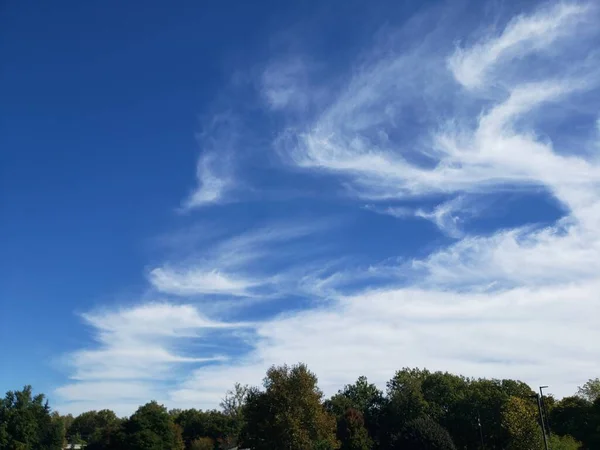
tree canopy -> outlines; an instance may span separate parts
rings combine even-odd
[[[52,411],[43,393],[35,395],[29,385],[19,391],[9,391],[0,401],[0,450],[58,450],[71,443],[85,445],[86,450],[229,450],[236,447],[257,450],[412,450],[481,450],[543,450],[542,431],[534,392],[526,383],[508,379],[473,379],[445,372],[431,372],[425,369],[404,368],[396,372],[383,391],[363,377],[343,387],[327,400],[318,386],[317,376],[302,364],[274,366],[267,371],[262,387],[252,387],[236,383],[225,395],[220,410],[182,409],[168,410],[154,400],[140,407],[130,417],[120,418],[111,410],[89,411],[74,417]],[[550,426],[549,445],[552,450],[600,450],[600,399],[595,394],[595,379],[591,379],[572,396],[557,400],[549,396],[544,397],[547,410],[546,424]]]
[[[72,420],[72,422],[67,431],[67,441],[74,444],[81,443],[86,444],[86,449],[89,450],[103,449],[110,445],[111,440],[119,430],[121,421],[112,410],[106,410],[84,412]]]
[[[600,378],[593,379],[589,379],[584,385],[579,387],[578,390],[577,395],[582,398],[590,402],[594,402],[596,400],[600,398]]]
[[[0,399],[0,450],[58,450],[62,448],[64,439],[64,428],[60,418],[53,417],[49,406],[43,394],[33,395],[32,386],[26,386],[20,391],[11,391],[7,392],[4,399]]]
[[[407,423],[400,432],[392,436],[390,448],[393,450],[457,450],[448,431],[428,416],[422,416]]]
[[[335,449],[339,447],[336,437],[336,419],[324,409],[322,402],[322,393],[317,386],[317,377],[302,364],[292,366],[270,367],[264,380],[264,390],[253,389],[249,392],[245,409],[246,422],[242,434],[242,444],[258,450],[278,448],[300,450],[311,450],[317,448]]]
[[[117,447],[123,450],[129,449],[144,450],[184,450],[184,445],[180,428],[174,423],[166,408],[154,401],[142,406],[128,419],[123,424],[122,431],[117,441]]]

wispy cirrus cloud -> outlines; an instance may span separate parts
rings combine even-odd
[[[277,296],[278,290],[289,289],[283,285],[290,281],[293,285],[293,273],[306,264],[302,259],[307,252],[317,254],[319,250],[302,248],[302,242],[321,234],[329,228],[328,220],[320,219],[310,222],[301,220],[295,223],[283,221],[259,227],[237,234],[229,234],[204,242],[180,261],[151,269],[148,274],[148,279],[155,290],[161,293],[187,297],[198,296],[217,295],[227,297],[251,297],[256,298]]]
[[[405,218],[415,216],[416,212],[414,208],[403,206],[379,206],[371,204],[364,206],[364,208],[370,211],[380,214],[388,215],[397,218]]]
[[[306,133],[295,134],[292,146],[287,148],[296,164],[307,169],[321,169],[337,173],[346,174],[354,180],[358,194],[368,198],[399,198],[444,193],[479,192],[491,189],[495,184],[545,184],[546,180],[567,179],[574,181],[582,176],[589,181],[597,177],[598,169],[582,159],[567,157],[555,153],[551,147],[530,135],[516,132],[514,124],[546,103],[560,101],[575,90],[586,89],[586,83],[576,79],[522,84],[509,91],[507,100],[494,106],[480,117],[476,128],[472,129],[467,125],[443,124],[440,131],[434,130],[431,145],[422,156],[428,159],[428,164],[411,163],[404,155],[403,148],[394,148],[394,143],[369,139],[370,129],[358,132],[347,128],[354,119],[364,123],[365,117],[344,116],[342,123],[319,119]],[[369,119],[374,127],[386,127],[385,121],[377,114]],[[343,97],[341,101],[356,104],[362,99],[363,92],[355,92],[357,99]],[[388,100],[378,94],[373,101],[380,102],[384,110]],[[522,157],[523,153],[528,155],[527,162]],[[292,137],[286,136],[288,142]]]
[[[445,8],[427,10],[417,19],[368,48],[343,76],[335,77],[337,85],[319,84],[296,58],[274,59],[260,78],[258,96],[283,125],[271,145],[284,164],[279,171],[308,174],[307,184],[322,176],[348,187],[343,206],[350,205],[395,217],[400,221],[418,217],[437,224],[441,238],[418,254],[402,254],[401,244],[411,240],[392,227],[384,232],[361,228],[333,252],[320,232],[324,225],[290,219],[294,204],[278,210],[276,216],[288,219],[244,231],[211,234],[182,258],[163,262],[147,275],[155,292],[186,298],[193,306],[162,305],[163,310],[126,310],[95,317],[92,322],[98,334],[98,347],[73,354],[75,379],[94,369],[90,382],[111,382],[113,370],[140,387],[135,397],[158,396],[170,405],[216,406],[223,393],[236,381],[258,384],[269,365],[302,360],[317,372],[327,395],[364,373],[382,386],[400,366],[421,366],[479,376],[522,378],[530,383],[551,384],[558,395],[570,394],[584,375],[600,370],[596,358],[600,337],[594,318],[600,305],[596,293],[600,284],[600,168],[596,143],[588,138],[596,132],[597,110],[591,117],[589,99],[599,92],[596,47],[600,32],[588,25],[598,18],[598,9],[590,2],[552,2],[515,16],[490,33],[486,23],[457,28]],[[483,231],[469,227],[469,219],[487,214],[489,197],[507,189],[528,195],[532,188],[562,205],[561,218],[553,223],[494,224]],[[204,358],[218,358],[220,354],[176,347],[180,340],[208,342],[203,336],[212,331],[224,332],[216,342],[234,341],[245,349],[229,359],[195,367]],[[363,264],[351,254],[358,241],[375,232],[380,246],[398,248],[398,255],[373,264]],[[247,308],[247,297],[274,296],[283,301],[248,325],[229,323],[226,319]],[[557,128],[545,127],[550,109],[579,125],[565,146]],[[141,372],[164,376],[167,367],[194,367],[171,377],[170,387],[148,383]],[[58,392],[72,402],[84,396],[76,383]],[[215,295],[232,299],[226,310],[211,308]],[[126,352],[140,350],[133,365],[125,366]],[[313,88],[328,95],[311,104]],[[315,301],[287,306],[300,296]]]
[[[303,58],[298,57],[282,60],[277,60],[267,66],[262,73],[260,81],[260,90],[263,97],[269,107],[275,110],[287,109],[298,110],[302,110],[306,108],[311,98],[310,89],[307,65]]]
[[[432,208],[400,206],[381,206],[370,204],[364,207],[366,209],[381,214],[388,215],[399,219],[416,218],[424,219],[432,222],[443,232],[450,237],[459,238],[464,234],[460,226],[469,218],[476,215],[476,209],[474,205],[468,205],[464,198],[459,196],[452,199],[446,202],[438,204]]]
[[[226,358],[224,350],[218,347],[206,349],[199,356],[197,348],[193,356],[185,351],[191,341],[200,341],[209,336],[213,338],[219,334],[248,326],[243,324],[221,322],[209,319],[191,305],[176,305],[162,302],[146,304],[84,314],[83,319],[93,329],[96,345],[89,349],[76,351],[68,356],[67,363],[73,370],[70,383],[57,389],[56,393],[61,399],[64,407],[74,410],[84,410],[90,403],[99,402],[103,404],[128,404],[141,398],[166,398],[166,384],[182,365],[193,366],[222,360]]]
[[[234,175],[232,155],[235,154],[240,137],[240,126],[239,121],[232,113],[221,113],[215,115],[205,123],[203,129],[198,135],[198,142],[201,148],[201,154],[198,160],[196,170],[197,185],[182,203],[181,207],[183,211],[189,211],[193,209],[222,203],[226,201],[227,197],[236,186]]]
[[[548,50],[558,40],[562,38],[571,38],[574,27],[589,23],[591,4],[580,2],[557,2],[549,5],[530,15],[520,15],[511,20],[499,35],[492,35],[467,48],[459,47],[448,60],[449,67],[458,82],[469,89],[481,88],[484,84],[498,80],[497,65],[502,64],[507,64],[516,59],[522,58],[532,53],[538,53]]]
[[[198,160],[197,172],[198,186],[183,203],[183,209],[188,210],[222,202],[227,191],[232,185],[232,181],[227,176],[222,174],[218,175],[214,166],[218,165],[218,155],[206,154]]]
[[[188,295],[209,294],[222,294],[238,296],[249,296],[248,288],[255,286],[258,282],[233,277],[215,269],[208,271],[201,269],[187,269],[179,270],[166,267],[164,268],[156,268],[151,271],[149,275],[149,279],[151,283],[159,292],[184,296]]]
[[[464,199],[460,197],[456,197],[449,201],[438,205],[431,211],[420,209],[415,212],[416,216],[432,221],[438,228],[449,236],[457,238],[462,237],[463,233],[460,228],[463,220],[462,215],[466,216],[472,214],[472,210],[466,209]]]

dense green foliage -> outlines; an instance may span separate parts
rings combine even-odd
[[[184,450],[184,445],[180,428],[173,421],[166,408],[153,401],[141,407],[128,419],[123,424],[114,441],[113,446],[115,449],[122,450],[136,449],[143,450]]]
[[[584,385],[579,387],[578,390],[577,395],[582,398],[590,402],[594,402],[595,400],[600,399],[600,378],[594,378],[596,379],[591,379],[587,381]]]
[[[511,450],[528,450],[542,447],[543,439],[539,431],[536,407],[533,402],[528,399],[512,396],[504,406],[502,413],[502,424],[508,432],[509,438],[507,449]]]
[[[363,416],[360,411],[353,408],[348,408],[342,416],[338,419],[337,430],[337,437],[341,443],[341,450],[370,450],[373,446],[373,442],[365,426]]]
[[[565,436],[551,435],[549,439],[549,445],[550,449],[555,450],[578,450],[581,448],[582,444],[571,436],[567,435]]]
[[[31,386],[27,386],[21,391],[7,392],[5,398],[0,400],[0,450],[56,450],[62,447],[64,432],[64,427],[60,417],[53,416],[43,394],[33,396]]]
[[[175,424],[179,426],[182,431],[182,437],[187,448],[190,448],[193,441],[199,438],[209,438],[214,443],[220,443],[222,447],[233,447],[236,442],[234,438],[238,436],[239,432],[235,422],[230,416],[221,412],[213,410],[207,411],[202,411],[194,409],[190,409],[179,412],[173,415]],[[206,446],[207,439],[201,444]],[[197,446],[201,445],[196,443]]]
[[[396,450],[457,450],[448,431],[428,416],[423,416],[416,419],[409,421],[403,428],[401,432],[393,436],[391,440],[391,449]]]
[[[303,365],[273,367],[267,372],[262,388],[237,385],[224,396],[220,411],[193,409],[167,411],[165,407],[153,401],[142,406],[129,418],[119,418],[110,410],[84,412],[75,418],[51,411],[43,395],[33,395],[31,387],[9,392],[0,401],[0,450],[58,450],[69,444],[83,444],[87,450],[226,450],[234,447],[271,450],[412,450],[480,450],[483,444],[486,450],[543,450],[543,440],[535,394],[527,384],[515,380],[471,379],[447,373],[405,368],[397,372],[383,391],[362,376],[325,401],[317,384],[317,377]],[[550,428],[549,443],[552,450],[600,450],[600,397],[598,393],[598,379],[592,379],[580,387],[576,395],[558,400],[545,396],[548,415],[545,421]]]
[[[249,392],[244,410],[245,422],[241,436],[243,444],[258,450],[270,450],[275,448],[305,450],[320,448],[335,449],[339,447],[335,434],[336,421],[334,417],[326,412],[322,403],[322,392],[318,389],[316,376],[307,369],[305,365],[300,364],[292,367],[284,366],[270,368],[264,381],[264,391],[254,389]]]
[[[115,435],[120,429],[122,422],[113,411],[107,410],[91,411],[83,413],[72,420],[71,424],[66,431],[67,443],[77,444],[81,443],[86,444],[86,450],[100,450],[108,447]]]

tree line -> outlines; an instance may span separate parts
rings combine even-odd
[[[29,385],[20,391],[9,391],[0,402],[0,450],[57,450],[80,444],[87,450],[224,450],[237,447],[258,450],[472,450],[535,450],[544,448],[537,395],[526,383],[508,379],[475,379],[443,372],[404,368],[398,371],[382,391],[362,376],[355,383],[344,386],[338,393],[326,399],[318,387],[317,378],[304,364],[292,366],[274,366],[267,371],[262,387],[250,387],[237,384],[224,397],[220,410],[180,409],[170,410],[154,401],[141,406],[129,417],[120,418],[111,410],[89,411],[74,417],[53,412],[43,394],[34,395]],[[544,396],[543,422],[547,430],[548,446],[553,450],[600,450],[600,378],[586,382],[575,395],[556,400],[551,396]]]

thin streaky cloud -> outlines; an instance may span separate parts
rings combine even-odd
[[[232,180],[221,176],[217,175],[212,167],[218,157],[217,155],[203,155],[198,162],[197,173],[198,186],[182,204],[183,211],[185,211],[204,206],[221,203],[224,199],[227,191],[232,185]]]
[[[241,139],[242,129],[240,119],[230,112],[214,114],[211,119],[206,121],[197,137],[201,152],[196,168],[197,185],[182,203],[180,208],[185,212],[197,208],[218,204],[229,201],[228,197],[239,183],[235,181],[233,156],[236,152]]]
[[[364,207],[364,209],[380,214],[387,215],[397,218],[405,218],[415,216],[416,212],[414,208],[412,208],[401,206],[389,206],[385,207],[372,204],[369,204]]]
[[[291,59],[276,62],[267,66],[262,73],[260,83],[260,90],[265,101],[269,107],[275,110],[290,109],[302,110],[306,108],[310,100],[307,68],[303,58],[289,58]]]
[[[152,285],[158,292],[183,296],[205,294],[222,294],[238,296],[250,296],[248,289],[261,283],[259,282],[230,276],[215,269],[209,271],[201,269],[187,269],[179,270],[168,267],[154,268],[149,274],[149,280]]]
[[[161,398],[167,395],[167,388],[177,367],[223,362],[226,358],[225,350],[219,346],[212,348],[216,353],[190,355],[186,349],[190,341],[199,340],[209,334],[213,339],[220,334],[230,335],[234,329],[248,328],[248,324],[216,321],[208,318],[191,305],[178,305],[163,302],[138,305],[110,310],[100,310],[82,315],[84,319],[93,328],[96,344],[90,348],[77,351],[69,354],[65,363],[73,369],[70,383],[56,389],[55,393],[61,398],[63,408],[78,407],[79,402],[96,401],[112,401],[116,406],[130,399]]]
[[[590,8],[589,4],[578,2],[558,2],[548,8],[544,8],[532,15],[521,15],[511,20],[499,36],[492,37],[469,48],[458,48],[448,61],[448,65],[457,81],[470,90],[483,87],[488,80],[486,80],[496,65],[509,62],[514,59],[522,58],[532,53],[538,53],[548,48],[561,37],[568,36],[571,29],[580,23],[588,20],[587,14]],[[493,74],[490,78],[494,79]]]
[[[429,211],[418,209],[415,213],[416,216],[433,222],[439,229],[450,237],[459,238],[463,236],[460,225],[464,218],[470,212],[465,207],[465,201],[463,197],[457,197],[449,201],[438,205],[433,210]]]
[[[284,289],[283,280],[288,280],[293,283],[292,274],[301,269],[294,266],[292,258],[302,257],[303,252],[297,249],[298,242],[323,233],[332,226],[333,221],[320,218],[312,221],[299,220],[294,223],[287,221],[281,221],[247,230],[239,234],[215,236],[208,242],[203,242],[188,258],[173,264],[165,264],[150,270],[147,277],[154,289],[160,293],[186,297],[217,295],[222,297],[271,298]],[[275,262],[284,262],[289,267],[284,270],[282,265],[274,265]],[[265,262],[271,263],[273,268],[266,270],[264,266]],[[305,252],[314,250],[306,248]]]

